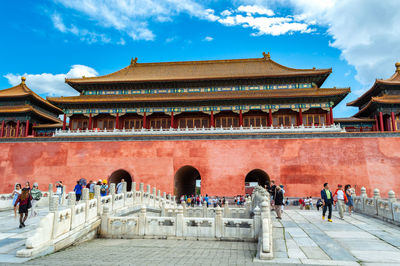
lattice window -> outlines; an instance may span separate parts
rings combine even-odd
[[[209,122],[208,118],[195,117],[193,118],[180,118],[179,121],[179,126],[180,128],[184,128],[189,127],[187,128],[192,128],[197,127],[195,128],[200,128],[204,127],[205,128],[209,127]]]
[[[247,116],[243,118],[243,125],[244,127],[248,127],[252,126],[254,127],[267,126],[267,120],[266,116]]]
[[[217,117],[215,120],[215,126],[217,127],[221,127],[221,126],[225,128],[228,127],[239,127],[239,118],[237,117]]]
[[[137,129],[141,129],[143,125],[143,120],[141,119],[125,119],[124,121],[124,125],[125,129],[133,129],[131,128]]]
[[[317,125],[315,126],[319,125],[326,124],[325,118],[326,118],[325,114],[303,114],[303,124],[307,126],[312,126],[312,124]]]
[[[170,118],[152,118],[149,123],[150,127],[154,129],[158,129],[162,127],[163,128],[170,128],[171,124],[171,122]]]
[[[286,126],[290,126],[292,125],[296,126],[297,124],[296,120],[296,116],[294,115],[277,115],[273,116],[273,125],[276,126],[282,126],[280,125]]]

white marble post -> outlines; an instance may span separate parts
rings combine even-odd
[[[374,197],[376,199],[380,199],[381,198],[380,195],[380,190],[377,188],[375,188],[373,192],[374,194],[373,198]]]
[[[183,217],[183,208],[180,204],[177,209],[176,222],[176,236],[178,237],[182,237],[183,235],[184,215]]]
[[[53,184],[51,183],[49,183],[48,189],[49,195],[49,199],[53,196],[54,192],[53,191]]]
[[[364,186],[363,188],[362,186],[361,191],[360,197],[365,198],[367,198],[366,188]]]
[[[261,211],[259,207],[257,205],[254,210],[253,225],[254,223],[254,236],[257,240],[259,235],[261,224]]]
[[[71,207],[75,205],[76,203],[76,194],[73,192],[69,192],[68,195],[68,207]]]
[[[202,207],[203,209],[203,218],[207,218],[208,214],[207,212],[208,212],[207,208],[207,204],[205,201]]]
[[[102,211],[101,197],[100,190],[101,187],[99,185],[95,185],[94,192],[94,198],[97,199],[97,214],[100,215]]]
[[[56,212],[58,209],[58,203],[59,197],[54,195],[52,195],[49,199],[49,211],[52,212]]]
[[[388,193],[388,201],[392,203],[396,202],[395,192],[392,190],[391,189]]]
[[[135,193],[136,191],[136,182],[132,182],[131,189],[131,191]]]
[[[146,206],[142,204],[138,219],[138,227],[140,237],[145,235],[145,229],[146,223],[145,225],[146,219]]]
[[[215,237],[217,238],[221,238],[223,235],[223,223],[222,214],[222,210],[219,205],[216,207],[215,214],[216,212],[215,217]]]

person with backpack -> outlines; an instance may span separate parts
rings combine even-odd
[[[25,227],[25,224],[24,224],[28,216],[28,213],[29,207],[30,209],[32,205],[31,204],[32,197],[28,188],[23,188],[21,193],[14,204],[15,207],[19,205],[20,223],[19,228]]]
[[[107,196],[108,184],[107,186],[106,180],[103,180],[103,182],[101,186],[100,187],[100,193],[102,197],[105,196]]]
[[[36,183],[34,183],[32,188],[31,191],[32,202],[31,203],[32,208],[31,213],[31,217],[33,217],[37,215],[38,214],[35,209],[38,202],[41,198],[42,197],[42,193],[38,188],[38,184]]]
[[[82,193],[82,186],[80,182],[81,181],[77,181],[77,183],[74,189],[74,191],[76,195],[76,202],[80,201],[80,200]]]

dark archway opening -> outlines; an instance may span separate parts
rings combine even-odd
[[[183,195],[187,195],[189,196],[193,195],[200,194],[201,178],[199,171],[195,168],[191,166],[183,166],[176,172],[174,180],[174,192],[178,199]]]
[[[245,178],[245,193],[247,194],[251,194],[254,187],[258,185],[265,187],[270,181],[270,179],[267,173],[264,171],[260,169],[254,169],[247,174]]]
[[[122,169],[121,169],[112,173],[109,178],[108,181],[109,184],[113,183],[117,184],[121,182],[121,181],[123,178],[126,183],[127,181],[127,191],[130,191],[131,189],[131,184],[133,180],[130,174],[126,171]]]

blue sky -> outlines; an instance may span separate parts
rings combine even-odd
[[[371,0],[239,0],[226,1],[168,0],[163,1],[149,0],[45,0],[41,1],[2,1],[0,12],[2,40],[0,44],[0,89],[19,83],[21,75],[26,75],[28,86],[43,97],[50,95],[71,95],[76,93],[63,83],[64,78],[107,74],[127,66],[132,57],[138,57],[138,62],[148,62],[262,57],[262,51],[270,52],[273,60],[286,66],[297,68],[333,68],[333,72],[323,87],[351,87],[352,92],[334,111],[335,118],[349,116],[356,112],[355,108],[345,107],[345,103],[357,97],[372,85],[376,78],[387,78],[394,73],[394,63],[400,60],[400,30],[398,26],[400,1],[396,0],[375,1]]]

